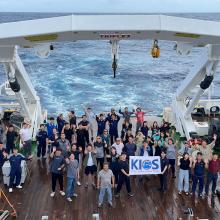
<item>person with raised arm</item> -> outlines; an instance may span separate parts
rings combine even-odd
[[[204,186],[204,181],[205,169],[209,168],[208,167],[208,161],[203,159],[203,156],[201,152],[199,152],[198,151],[196,160],[193,161],[193,165],[192,167],[194,172],[193,175],[192,193],[192,195],[195,195],[196,190],[197,186],[198,182],[199,184],[199,197],[200,197],[204,196],[202,195]]]
[[[64,159],[66,160],[67,172],[67,180],[66,193],[66,197],[69,202],[73,201],[72,200],[71,197],[77,197],[77,195],[74,191],[76,181],[79,179],[79,164],[77,160],[75,158],[74,153],[71,153],[69,157],[69,158]]]
[[[62,151],[60,148],[53,147],[53,149],[50,155],[51,161],[50,169],[51,173],[52,187],[52,191],[50,195],[52,197],[56,196],[55,195],[56,184],[57,180],[58,180],[60,188],[60,194],[63,196],[65,196],[65,193],[63,189],[63,169],[65,166],[65,160],[62,154],[61,155]]]
[[[182,156],[178,157],[178,162],[177,164],[180,169],[179,168],[179,172],[178,187],[179,195],[181,195],[183,190],[183,184],[184,186],[184,191],[186,195],[189,195],[189,171],[192,166],[192,159],[186,151]]]

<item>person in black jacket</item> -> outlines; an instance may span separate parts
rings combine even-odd
[[[42,157],[40,156],[45,157],[46,151],[46,146],[48,142],[48,136],[46,130],[45,132],[45,127],[43,123],[42,125],[41,123],[40,128],[36,136],[37,144],[37,156],[38,158]]]
[[[17,132],[14,130],[14,126],[13,125],[9,125],[9,127],[6,127],[6,149],[8,154],[10,154],[10,152],[13,152],[13,148],[15,147],[15,142],[18,136],[19,136]]]
[[[115,184],[118,184],[119,167],[118,163],[119,155],[117,155],[116,149],[117,148],[113,147],[112,146],[110,155],[106,155],[107,161],[109,163],[109,167],[112,171],[115,177]]]
[[[104,116],[105,115],[101,114],[100,113],[99,118],[96,114],[96,119],[98,128],[97,131],[97,135],[102,135],[105,129],[106,125],[106,119],[105,121]]]

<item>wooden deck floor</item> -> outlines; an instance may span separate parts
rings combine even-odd
[[[175,188],[177,180],[170,179],[167,194],[162,194],[157,191],[159,184],[158,177],[152,176],[147,179],[145,179],[140,183],[136,178],[132,178],[132,189],[136,195],[132,198],[128,198],[124,188],[120,198],[113,198],[113,208],[109,208],[106,203],[102,209],[97,208],[98,191],[90,187],[86,189],[82,186],[75,188],[78,195],[71,204],[63,197],[57,193],[54,199],[50,197],[51,188],[50,175],[48,172],[48,160],[40,161],[34,160],[28,164],[30,170],[23,189],[21,190],[15,189],[13,194],[7,193],[7,188],[3,187],[4,190],[15,207],[18,213],[18,220],[40,220],[44,215],[49,216],[49,220],[91,220],[94,213],[99,213],[102,220],[160,220],[187,219],[185,214],[183,214],[184,208],[192,207],[196,218],[197,217],[213,220],[220,220],[220,214],[219,212],[220,208],[219,197],[204,199],[200,199],[178,195]]]

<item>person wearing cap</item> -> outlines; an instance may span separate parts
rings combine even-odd
[[[31,160],[33,156],[25,157],[20,154],[18,154],[18,148],[14,148],[13,151],[13,155],[8,158],[8,159],[10,163],[11,170],[10,171],[9,190],[10,193],[13,192],[13,188],[12,188],[14,183],[15,177],[16,179],[16,184],[15,182],[16,188],[20,189],[23,187],[20,184],[22,171],[21,166],[21,161],[24,160]],[[6,158],[6,155],[5,156]]]
[[[127,160],[126,159],[126,152],[122,152],[121,157],[121,158],[118,164],[119,168],[119,177],[118,184],[116,189],[116,193],[115,197],[119,197],[120,192],[123,185],[124,183],[126,186],[126,187],[128,195],[132,197],[133,195],[131,191],[130,179],[129,170],[129,165]]]
[[[39,158],[41,157],[45,158],[46,151],[46,147],[48,142],[48,135],[46,131],[45,130],[45,126],[46,125],[42,124],[41,123],[40,128],[36,136],[37,146],[37,157]]]
[[[186,153],[190,155],[191,157],[193,150],[190,145],[188,141],[185,141],[183,146],[181,146],[180,151],[179,149],[178,154],[182,156],[182,155]]]
[[[27,157],[31,155],[32,153],[32,136],[30,126],[26,121],[25,123],[24,121],[23,126],[19,133],[20,135],[21,141],[23,145],[24,152],[24,156]]]
[[[50,120],[49,124],[48,122],[46,126],[47,128],[48,137],[51,138],[52,134],[53,136],[53,131],[54,127],[56,129],[58,129],[56,124],[55,126],[54,120],[54,117],[50,117],[49,121]]]
[[[55,148],[54,146],[51,155],[50,153],[51,163],[50,167],[52,182],[52,191],[50,195],[52,197],[56,196],[55,195],[56,184],[57,180],[59,181],[60,189],[60,194],[63,196],[65,196],[65,193],[63,189],[63,169],[65,166],[65,160],[61,153],[62,153],[62,150],[59,148]]]

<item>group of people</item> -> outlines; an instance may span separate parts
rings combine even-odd
[[[180,196],[184,191],[187,196],[190,192],[194,195],[199,182],[199,190],[198,195],[203,197],[203,191],[205,187],[205,195],[208,195],[211,182],[212,184],[212,194],[216,195],[216,186],[220,164],[218,154],[212,152],[217,138],[216,134],[213,134],[213,141],[208,145],[206,140],[193,139],[186,141],[178,151],[179,142],[175,135],[175,129],[171,127],[169,123],[165,122],[160,126],[155,120],[151,126],[144,120],[146,111],[142,111],[141,108],[130,111],[126,107],[122,112],[121,108],[118,113],[113,109],[106,115],[102,113],[98,115],[94,114],[91,108],[87,108],[80,121],[76,116],[74,111],[70,111],[66,121],[62,113],[58,116],[55,124],[55,118],[51,117],[47,123],[41,125],[36,137],[37,145],[37,158],[46,158],[49,153],[52,187],[51,197],[55,197],[56,185],[57,181],[59,182],[60,192],[61,196],[66,196],[67,200],[71,202],[73,197],[77,197],[75,190],[75,185],[81,185],[82,176],[86,189],[91,183],[94,188],[100,188],[98,206],[103,206],[105,192],[108,194],[108,203],[112,207],[112,188],[115,188],[115,197],[119,197],[123,185],[125,185],[129,196],[133,196],[130,179],[129,170],[129,156],[159,156],[161,159],[161,174],[159,174],[160,184],[159,191],[166,192],[168,185],[169,169],[173,179],[176,178],[176,166],[179,167],[178,185],[178,189]],[[11,124],[5,131],[6,141],[5,150],[0,146],[2,162],[7,159],[10,152],[13,152],[13,156],[8,158],[11,164],[10,187],[9,191],[12,192],[12,184],[16,175],[16,188],[21,188],[19,181],[20,170],[18,168],[22,160],[32,159],[31,136],[29,125],[26,122],[18,135]],[[14,143],[19,134],[24,151],[24,156],[18,156]],[[63,184],[64,175],[66,173],[67,183],[65,192]],[[132,123],[131,118],[133,114],[136,118],[135,123]],[[120,127],[118,122],[122,119],[122,124]],[[190,182],[192,179],[192,187],[190,191]],[[133,128],[133,124],[136,124],[136,128]],[[12,169],[17,170],[14,174]],[[17,165],[13,168],[13,163]]]

